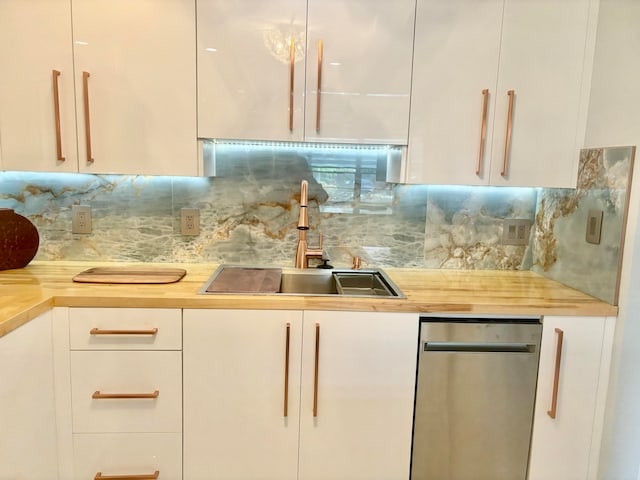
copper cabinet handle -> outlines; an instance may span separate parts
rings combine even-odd
[[[489,95],[489,89],[482,89],[483,101],[482,117],[481,128],[481,134],[477,167],[476,168],[476,175],[479,175],[482,170],[484,160],[485,144],[486,140],[487,120],[488,103]]]
[[[503,163],[501,174],[504,178],[508,173],[508,159],[510,151],[511,138],[512,132],[513,110],[515,91],[510,89],[507,93],[509,97],[508,114],[507,123],[507,127],[505,139],[505,145]]]
[[[556,419],[557,409],[557,405],[559,382],[561,362],[562,355],[563,337],[563,331],[559,328],[554,328],[557,335],[557,342],[556,351],[555,368],[553,388],[552,399],[552,404],[551,409],[547,413],[552,419]]]
[[[58,77],[60,76],[61,72],[57,70],[52,70],[53,95],[55,120],[56,141],[57,161],[64,161],[66,160],[62,153],[61,127],[60,114],[59,94],[58,81]]]
[[[290,44],[290,87],[289,98],[289,127],[290,131],[293,131],[294,100],[294,75],[295,53],[295,39],[291,37]]]
[[[85,128],[85,132],[87,163],[91,163],[95,161],[92,155],[91,144],[90,114],[89,103],[88,80],[89,76],[90,76],[89,72],[83,71],[83,92],[84,106]]]
[[[106,329],[92,328],[89,333],[92,335],[156,335],[158,331],[158,328],[154,328],[146,330],[112,330]]]
[[[318,40],[318,58],[317,87],[317,101],[316,124],[316,132],[320,132],[320,125],[321,103],[321,94],[322,72],[323,50],[323,45],[322,40]]]
[[[158,478],[160,473],[157,469],[153,474],[141,475],[113,475],[115,476],[108,475],[104,475],[103,476],[101,472],[97,472],[93,480],[153,480]]]
[[[313,416],[316,417],[318,416],[318,382],[319,360],[319,352],[320,330],[320,324],[316,322],[315,329],[315,357],[314,380],[314,389],[313,412]]]
[[[95,391],[92,395],[92,399],[156,399],[159,395],[159,390],[156,390],[152,393],[102,393],[99,391]]]
[[[284,417],[286,418],[288,415],[288,405],[289,383],[289,370],[290,348],[290,324],[291,323],[287,322],[286,327],[286,335],[285,358],[284,386]]]

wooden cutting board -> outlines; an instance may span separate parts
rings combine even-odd
[[[177,268],[153,268],[109,267],[96,267],[83,271],[73,277],[73,282],[116,284],[158,284],[173,283],[178,281],[186,275],[186,270]]]

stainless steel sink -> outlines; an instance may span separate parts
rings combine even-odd
[[[323,296],[404,298],[403,294],[382,269],[364,269],[358,270],[336,269],[332,270],[314,269],[284,269],[269,267],[222,265],[204,285],[198,293],[203,294],[229,294]]]

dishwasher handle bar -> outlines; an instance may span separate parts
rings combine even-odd
[[[423,351],[444,352],[458,352],[481,353],[535,353],[537,345],[526,343],[498,343],[476,342],[424,342]]]

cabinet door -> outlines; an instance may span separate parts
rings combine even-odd
[[[304,107],[306,4],[304,0],[202,0],[197,2],[198,114],[198,136],[205,138],[224,138],[231,139],[299,141],[303,139],[304,127]]]
[[[300,451],[299,480],[406,480],[409,476],[414,396],[418,339],[418,315],[411,314],[352,312],[305,311],[300,423]],[[317,390],[314,386],[316,359],[318,373]],[[314,398],[317,394],[317,408],[314,414]]]
[[[49,480],[58,478],[58,469],[56,435],[56,421],[53,378],[52,328],[52,312],[48,312],[0,338],[0,479],[11,479]]]
[[[71,19],[71,0],[1,0],[0,5],[0,63],[4,71],[0,77],[0,127],[2,170],[63,172],[77,172],[78,168],[76,134]],[[59,102],[59,138],[56,129],[56,97]],[[54,82],[57,82],[57,98],[54,89]],[[60,73],[54,76],[54,70]]]
[[[308,5],[308,29],[305,140],[358,143],[407,144],[410,97],[412,50],[415,12],[415,0],[309,0]],[[322,41],[322,52],[318,50]]]
[[[417,0],[412,89],[407,181],[411,183],[483,185],[488,183],[493,129],[493,118],[500,44],[500,35],[504,0]]]
[[[598,401],[598,391],[601,383],[608,384],[602,373],[608,371],[608,363],[603,367],[603,362],[610,357],[611,343],[602,344],[605,337],[605,317],[544,317],[532,440],[529,474],[529,480],[583,480],[596,477],[588,475],[592,440],[594,433],[594,419],[598,417],[597,413],[604,408],[603,400]],[[554,419],[548,413],[552,408],[554,380],[556,373],[556,363],[560,332],[562,332],[562,346],[558,375],[557,406]]]
[[[295,480],[297,476],[301,342],[302,332],[302,313],[297,311],[217,310],[185,310],[183,338],[184,382],[184,478],[188,480]],[[288,377],[286,371],[287,325],[289,325],[289,352]],[[288,408],[285,415],[285,401]]]
[[[89,0],[73,0],[73,22],[77,109],[79,140],[80,171],[90,173],[148,174],[167,175],[197,175],[197,170],[195,49],[195,5],[193,0],[139,0],[135,2],[124,0],[101,1]],[[87,147],[90,142],[91,148],[90,156]]]
[[[584,140],[591,70],[593,42],[597,12],[597,0],[568,0],[560,2],[549,0],[505,0],[498,85],[491,169],[491,183],[495,185],[560,187],[575,188],[580,148]],[[511,129],[510,149],[505,157],[510,91],[514,90]]]

